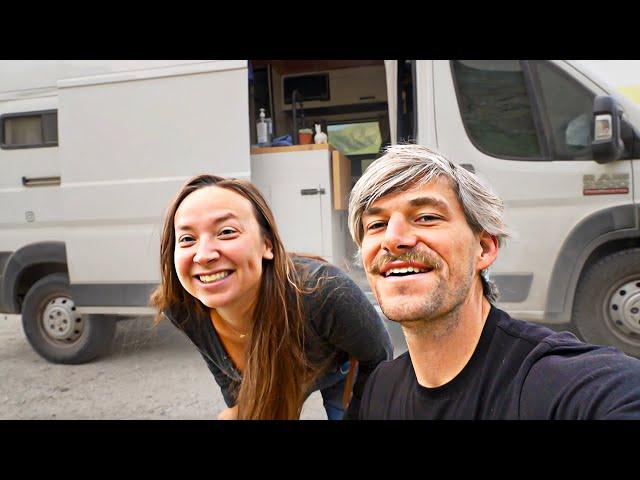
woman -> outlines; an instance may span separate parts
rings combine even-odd
[[[320,389],[329,420],[343,418],[342,396],[350,357],[359,361],[351,402],[345,418],[357,418],[360,398],[367,377],[380,362],[391,358],[392,348],[389,336],[382,321],[371,304],[351,279],[337,268],[313,258],[296,256],[285,251],[272,214],[262,195],[250,182],[202,174],[188,181],[177,194],[167,213],[161,239],[161,283],[152,296],[152,303],[158,310],[157,322],[164,316],[187,335],[199,350],[220,387],[228,408],[217,418],[226,419],[298,419],[304,402],[311,392]]]

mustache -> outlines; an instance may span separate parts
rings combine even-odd
[[[412,250],[397,256],[393,255],[387,252],[384,252],[378,255],[374,260],[369,270],[369,273],[376,274],[380,274],[381,269],[387,264],[394,261],[402,261],[412,263],[421,263],[431,269],[438,269],[442,268],[442,263],[439,257],[434,253],[422,250]]]

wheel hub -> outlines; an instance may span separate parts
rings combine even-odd
[[[640,338],[640,279],[635,279],[625,283],[616,289],[611,295],[608,307],[608,311],[612,322],[615,327],[627,335]]]
[[[69,342],[73,342],[81,335],[83,328],[83,323],[82,316],[77,313],[72,299],[67,297],[56,297],[47,304],[41,318],[43,330],[49,337],[55,340]]]

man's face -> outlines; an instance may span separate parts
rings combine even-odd
[[[437,179],[425,185],[387,195],[376,201],[363,215],[364,234],[362,244],[362,258],[369,282],[383,312],[389,319],[400,322],[432,319],[448,314],[464,303],[474,282],[481,282],[478,272],[492,262],[495,256],[490,259],[483,258],[482,240],[492,239],[487,233],[477,234],[471,230],[455,193],[446,179]]]

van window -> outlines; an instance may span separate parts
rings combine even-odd
[[[519,61],[515,60],[460,60],[452,62],[452,68],[461,114],[466,131],[477,148],[490,155],[500,157],[530,159],[543,159],[538,133],[534,121],[531,102],[527,92],[524,74]]]
[[[538,61],[530,61],[537,73],[539,89],[541,93],[543,115],[547,123],[547,129],[553,158],[562,160],[575,159],[592,159],[591,142],[591,122],[595,93],[590,91],[556,67],[548,62]]]
[[[7,114],[0,116],[1,131],[0,140],[0,148],[6,149],[19,148],[26,148],[58,146],[58,136],[57,113],[56,109],[47,111],[19,113],[20,114]]]

